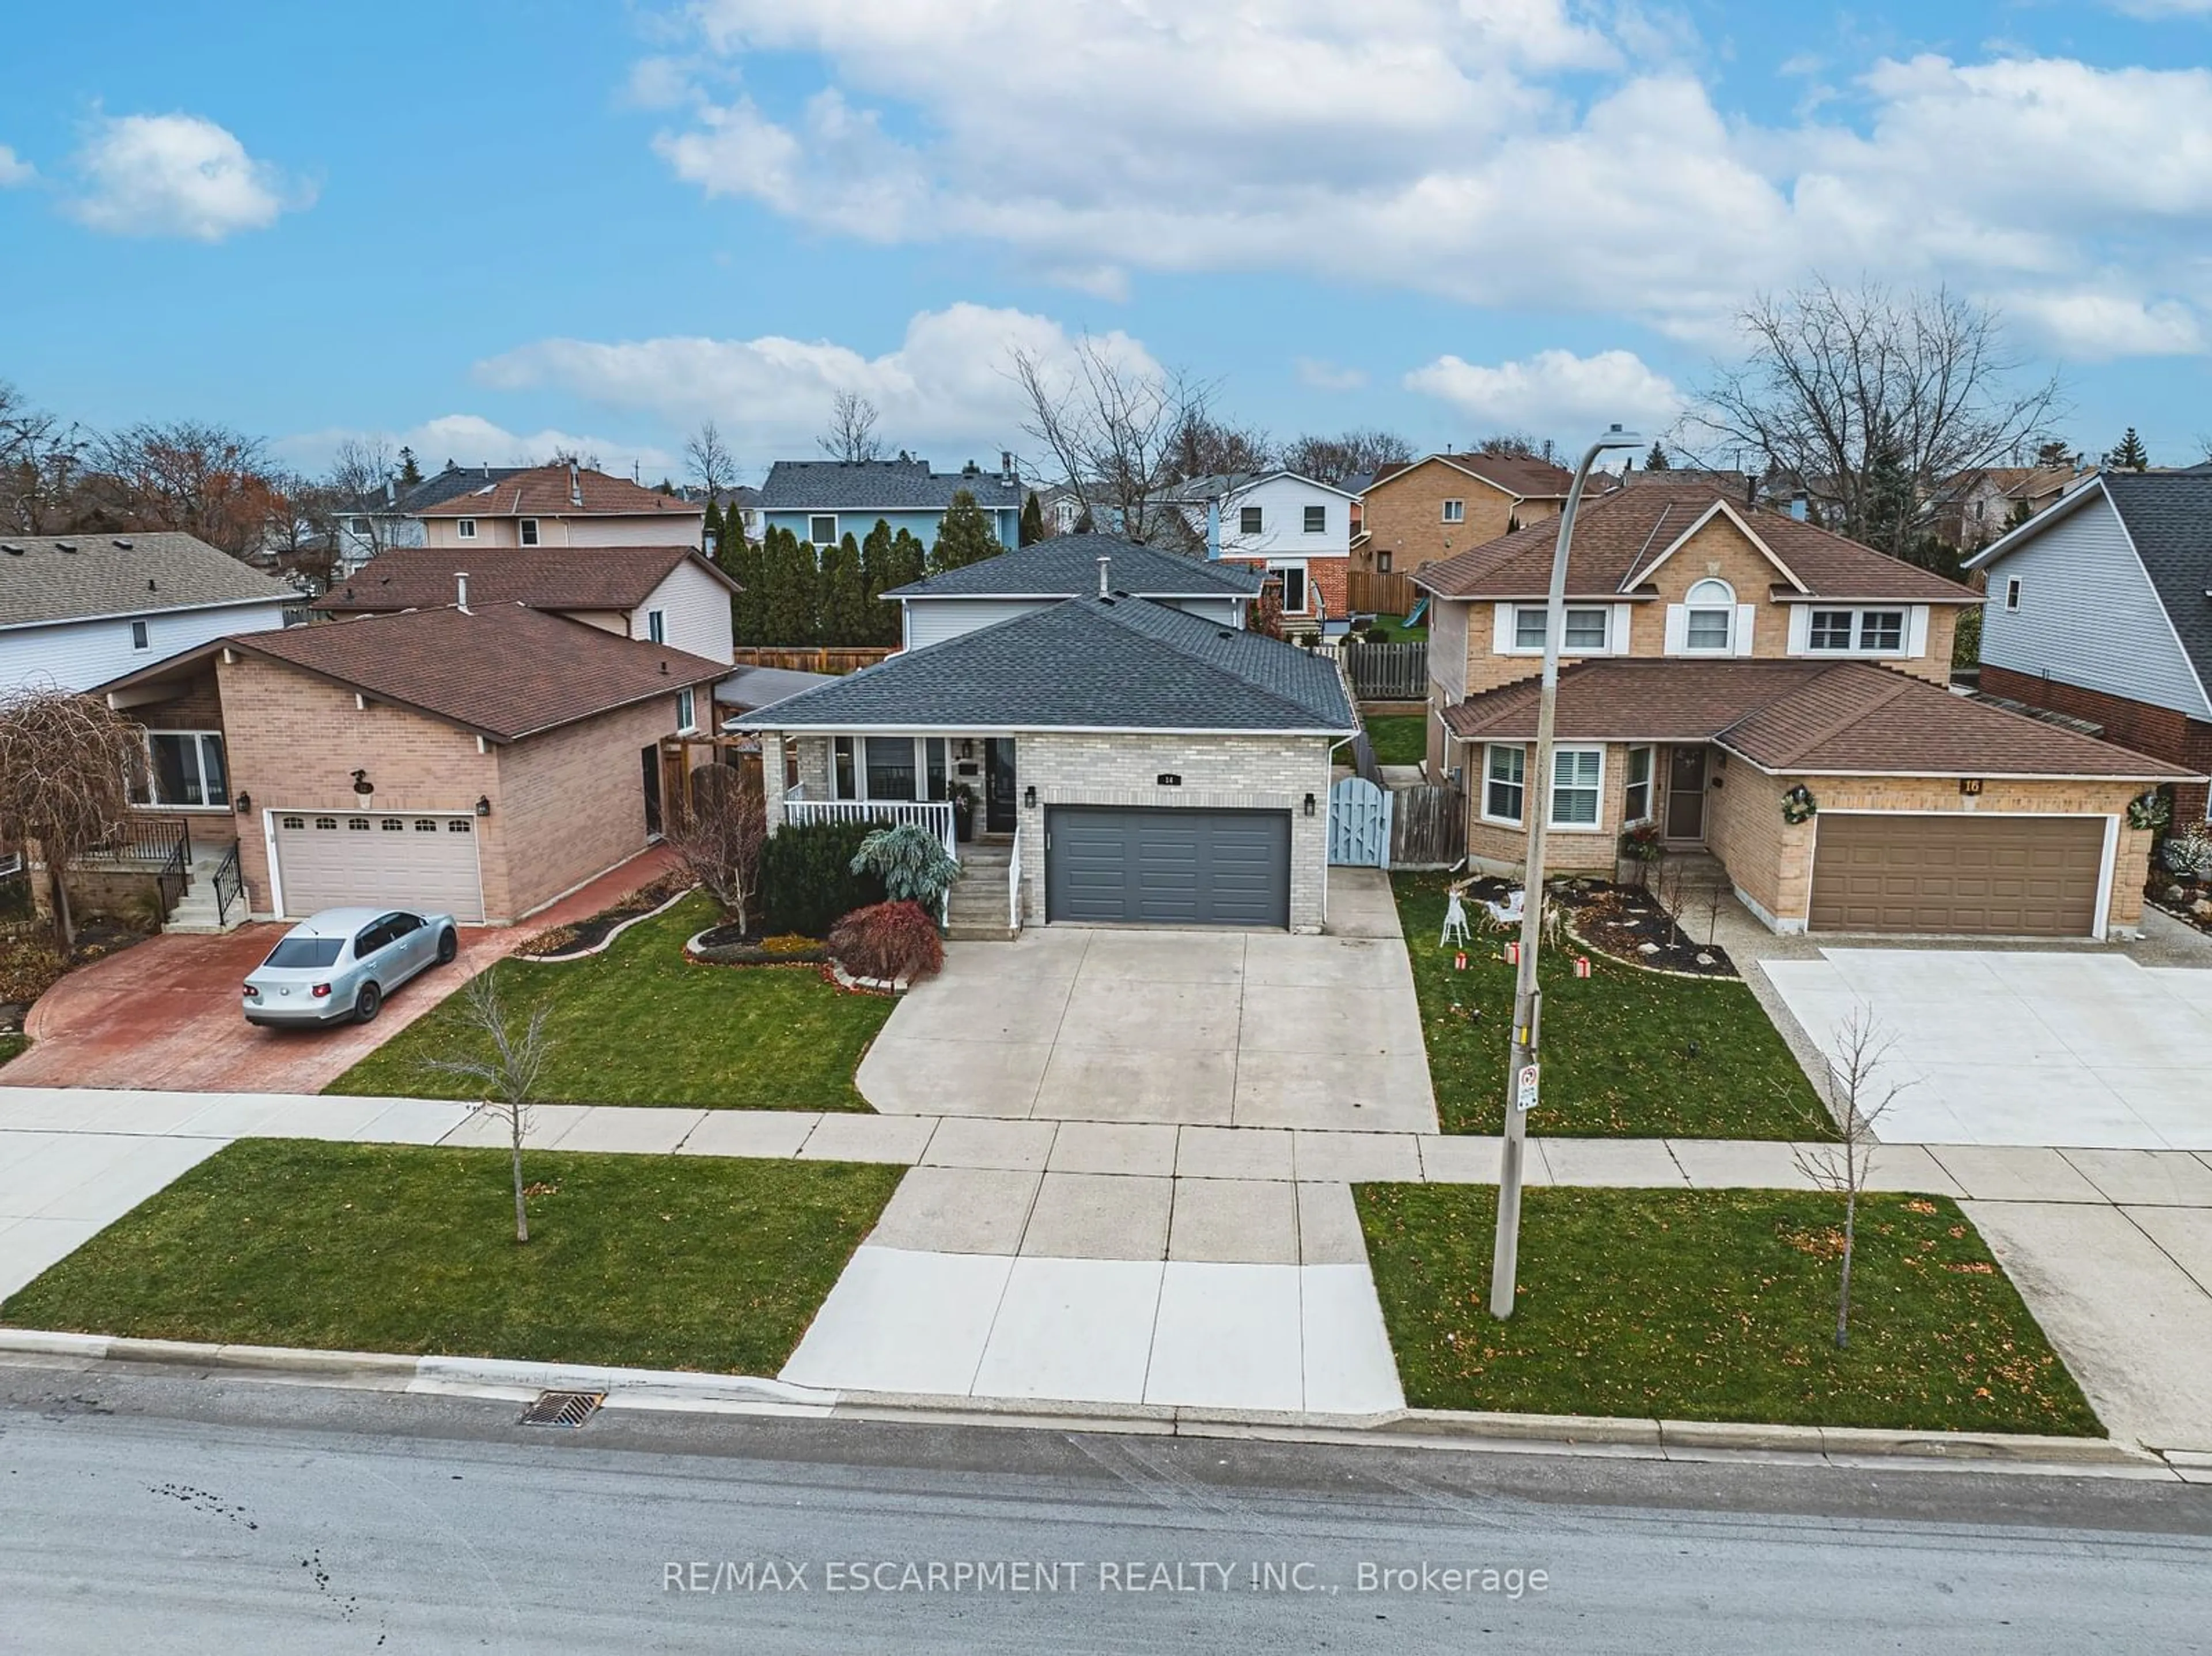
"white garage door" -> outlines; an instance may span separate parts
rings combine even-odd
[[[475,818],[465,813],[281,811],[275,813],[276,862],[284,913],[298,918],[330,907],[353,906],[403,907],[452,913],[463,922],[481,922],[484,917]]]

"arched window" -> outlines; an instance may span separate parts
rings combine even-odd
[[[1729,583],[1717,579],[1705,579],[1695,583],[1686,593],[1684,646],[1692,652],[1727,652],[1733,648],[1733,631],[1735,616],[1735,595]]]

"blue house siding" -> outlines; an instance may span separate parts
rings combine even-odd
[[[935,543],[945,513],[940,509],[893,511],[836,511],[825,508],[815,511],[768,509],[762,513],[767,527],[786,529],[802,541],[808,540],[811,519],[824,514],[838,518],[838,535],[852,534],[856,541],[864,540],[879,520],[888,524],[894,534],[903,528],[927,546]],[[1018,544],[1018,510],[1001,509],[989,513],[999,541],[1011,549]]]

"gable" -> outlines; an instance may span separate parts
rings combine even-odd
[[[1521,498],[1503,485],[1437,454],[1421,459],[1372,483],[1365,492],[1368,497],[1382,493],[1418,477],[1422,480],[1417,488],[1434,494],[1437,498],[1455,497],[1467,494],[1465,485],[1473,484],[1516,500]]]
[[[1655,579],[1660,569],[1674,560],[1677,554],[1694,546],[1698,549],[1692,559],[1713,560],[1726,556],[1721,549],[1731,543],[1748,549],[1779,580],[1802,592],[1806,585],[1778,555],[1726,502],[1718,500],[1648,563],[1632,572],[1623,583],[1623,590],[1649,584],[1660,584]],[[1678,570],[1672,584],[1684,588],[1697,577],[1682,579]],[[1741,558],[1729,558],[1726,561],[1742,567]],[[1740,587],[1739,598],[1746,596]]]
[[[2049,676],[2072,685],[2212,719],[2212,704],[2112,504],[2100,491],[2038,532],[2015,543],[1990,565],[1990,593],[1984,612],[1983,661],[2025,674]],[[2009,582],[2021,582],[2021,608],[2007,608]]]

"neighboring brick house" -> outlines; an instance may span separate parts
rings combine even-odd
[[[967,868],[951,898],[956,935],[1007,937],[1024,925],[1048,923],[1187,925],[1318,931],[1327,914],[1331,757],[1358,725],[1340,674],[1311,652],[1142,597],[1072,597],[905,652],[880,664],[733,721],[786,753],[787,765],[767,764],[770,827],[825,820],[908,821],[933,827]],[[964,791],[973,817],[953,803]]]
[[[491,473],[483,484],[418,507],[412,515],[422,523],[424,545],[460,549],[704,545],[704,505],[569,463]]]
[[[642,850],[658,827],[662,737],[701,728],[710,687],[729,670],[722,664],[512,603],[418,610],[221,639],[108,682],[96,692],[145,726],[189,736],[210,779],[200,804],[186,811],[147,805],[185,822],[196,848],[235,846],[249,913],[256,918],[293,917],[347,904],[410,905],[495,925],[519,919]]]
[[[2084,936],[2130,932],[2138,921],[2149,836],[2128,827],[2126,805],[2149,787],[2188,779],[2185,769],[1949,692],[1947,683],[1957,616],[1982,600],[1971,590],[1781,513],[1741,506],[1711,487],[1645,482],[1584,504],[1572,543],[1547,858],[1560,870],[1613,871],[1625,828],[1654,823],[1669,848],[1711,852],[1750,911],[1778,931]],[[1432,595],[1430,767],[1466,788],[1468,852],[1478,865],[1503,870],[1522,861],[1547,583],[1557,526],[1544,524],[1425,569],[1415,579]]]
[[[1979,676],[1981,690],[2094,724],[2108,738],[2201,773],[2212,768],[2212,475],[2199,469],[2185,471],[2103,471],[1967,561],[1988,579]],[[2206,821],[2209,792],[2200,782],[2175,787],[2175,821]]]
[[[1160,499],[1180,516],[1190,538],[1207,559],[1242,564],[1277,585],[1285,622],[1291,630],[1310,632],[1350,614],[1346,582],[1358,496],[1341,488],[1285,470],[1206,476],[1176,484]]]
[[[1380,473],[1361,492],[1361,521],[1364,537],[1354,547],[1351,567],[1364,573],[1411,574],[1425,566],[1496,540],[1511,531],[1557,515],[1564,504],[1572,474],[1551,462],[1533,458],[1440,452]]]
[[[562,615],[618,635],[665,645],[726,664],[733,659],[731,599],[738,585],[694,547],[552,547],[497,549],[487,554],[457,547],[402,548],[387,552],[335,584],[315,604],[326,616],[374,614],[471,603],[481,608],[515,602]]]

